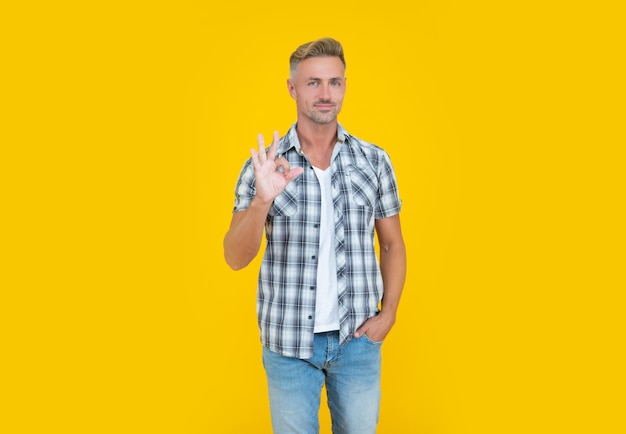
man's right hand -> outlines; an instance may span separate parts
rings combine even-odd
[[[278,132],[274,131],[272,143],[266,154],[264,138],[262,134],[258,134],[258,151],[251,149],[252,158],[256,182],[256,193],[257,199],[264,203],[270,203],[279,195],[283,192],[289,182],[298,176],[302,174],[304,169],[300,167],[291,168],[289,162],[283,157],[276,159],[276,156],[280,140]]]

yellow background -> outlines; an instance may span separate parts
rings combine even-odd
[[[285,132],[295,119],[294,105],[287,93],[288,55],[302,42],[329,35],[344,42],[349,87],[340,121],[351,133],[386,148],[394,162],[404,204],[402,218],[410,266],[397,324],[383,347],[383,396],[379,434],[626,433],[624,359],[624,118],[623,15],[614,2],[363,1],[325,2],[28,2],[1,7],[2,81],[0,128],[2,193],[1,338],[0,433],[271,433],[255,312],[256,261],[245,271],[231,272],[223,262],[221,242],[230,220],[235,180],[259,133]],[[322,409],[322,433],[329,433],[329,416]]]

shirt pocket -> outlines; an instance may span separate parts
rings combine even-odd
[[[365,167],[361,167],[353,165],[349,171],[351,193],[350,197],[354,204],[360,207],[366,207],[373,210],[375,206],[377,198],[378,180],[375,173],[369,166]]]

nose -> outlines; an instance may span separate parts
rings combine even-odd
[[[331,99],[330,98],[331,93],[330,90],[330,85],[331,84],[327,83],[320,86],[320,99],[327,100]]]

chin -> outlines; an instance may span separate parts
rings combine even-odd
[[[337,118],[337,114],[333,112],[333,114],[324,115],[320,116],[320,115],[311,116],[311,118],[315,123],[320,124],[329,124],[334,122]]]

